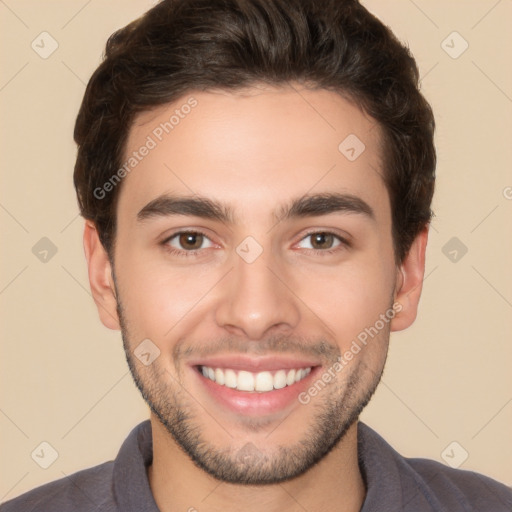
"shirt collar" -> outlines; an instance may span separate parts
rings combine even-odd
[[[152,494],[147,475],[147,468],[152,462],[153,455],[152,432],[150,420],[146,420],[134,428],[122,445],[114,464],[113,483],[116,500],[120,510],[124,512],[160,512]],[[369,427],[359,421],[358,426],[358,456],[360,469],[366,485],[366,497],[361,512],[368,512],[378,510],[403,510],[401,477],[396,463],[395,452],[380,436]]]
[[[358,457],[360,470],[366,485],[366,495],[361,512],[369,512],[379,510],[403,510],[401,477],[394,458],[394,451],[385,440],[364,423],[358,422]]]
[[[114,492],[118,508],[124,512],[160,512],[152,494],[146,470],[152,462],[153,455],[152,432],[150,420],[146,420],[135,427],[131,432],[121,447],[114,464],[113,477]]]

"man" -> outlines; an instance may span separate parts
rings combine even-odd
[[[89,82],[75,128],[78,153],[74,181],[85,222],[84,241],[91,288],[101,320],[108,328],[121,330],[127,360],[137,386],[151,409],[151,419],[134,428],[115,460],[43,486],[3,505],[0,510],[209,511],[413,511],[512,510],[512,492],[504,485],[476,473],[450,469],[434,461],[403,458],[358,418],[376,388],[385,364],[390,332],[405,329],[414,322],[421,292],[435,171],[434,122],[430,107],[418,90],[418,72],[413,58],[394,36],[356,1],[268,0],[166,0],[108,39],[106,57]]]

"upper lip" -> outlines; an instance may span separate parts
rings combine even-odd
[[[227,356],[217,356],[193,360],[188,363],[192,366],[204,366],[212,368],[218,368],[231,369],[240,371],[243,370],[255,373],[265,371],[273,371],[283,369],[287,370],[304,368],[318,366],[318,362],[300,357],[294,357],[279,355],[268,355],[260,357],[253,357],[245,355],[231,355]]]

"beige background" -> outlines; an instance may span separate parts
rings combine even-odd
[[[0,2],[1,61],[0,82],[2,187],[0,197],[2,264],[0,278],[0,309],[2,318],[0,419],[1,439],[0,502],[36,486],[113,458],[132,427],[149,415],[128,373],[119,333],[106,330],[100,323],[90,296],[81,240],[82,221],[79,217],[72,182],[75,149],[71,131],[86,82],[99,62],[107,36],[152,6],[150,0],[74,0],[70,1],[4,0]],[[512,235],[512,120],[512,1],[369,0],[364,3],[409,44],[421,68],[423,90],[435,109],[438,126],[437,143],[439,160],[437,193],[434,204],[437,215],[431,230],[426,277],[419,318],[411,330],[393,335],[384,381],[362,417],[404,455],[443,460],[442,453],[454,440],[459,444],[446,451],[456,463],[469,453],[461,468],[477,470],[512,486]],[[41,469],[30,456],[43,440],[49,443],[60,455],[48,469]],[[60,45],[48,59],[41,58],[30,46],[46,30]],[[470,44],[456,60],[446,53],[441,43],[455,30]],[[41,237],[49,237],[58,252],[44,264],[31,251]],[[463,257],[453,263],[442,251],[453,236],[469,249]],[[452,55],[464,47],[462,39],[451,35],[444,44]]]

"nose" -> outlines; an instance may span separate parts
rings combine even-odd
[[[225,280],[215,314],[217,324],[233,335],[244,336],[252,340],[258,340],[270,334],[285,334],[293,329],[298,325],[300,317],[300,311],[297,298],[293,293],[291,284],[283,272],[278,271],[276,265],[271,263],[270,258],[262,254],[255,262],[248,263],[238,256],[234,257],[234,267]]]

